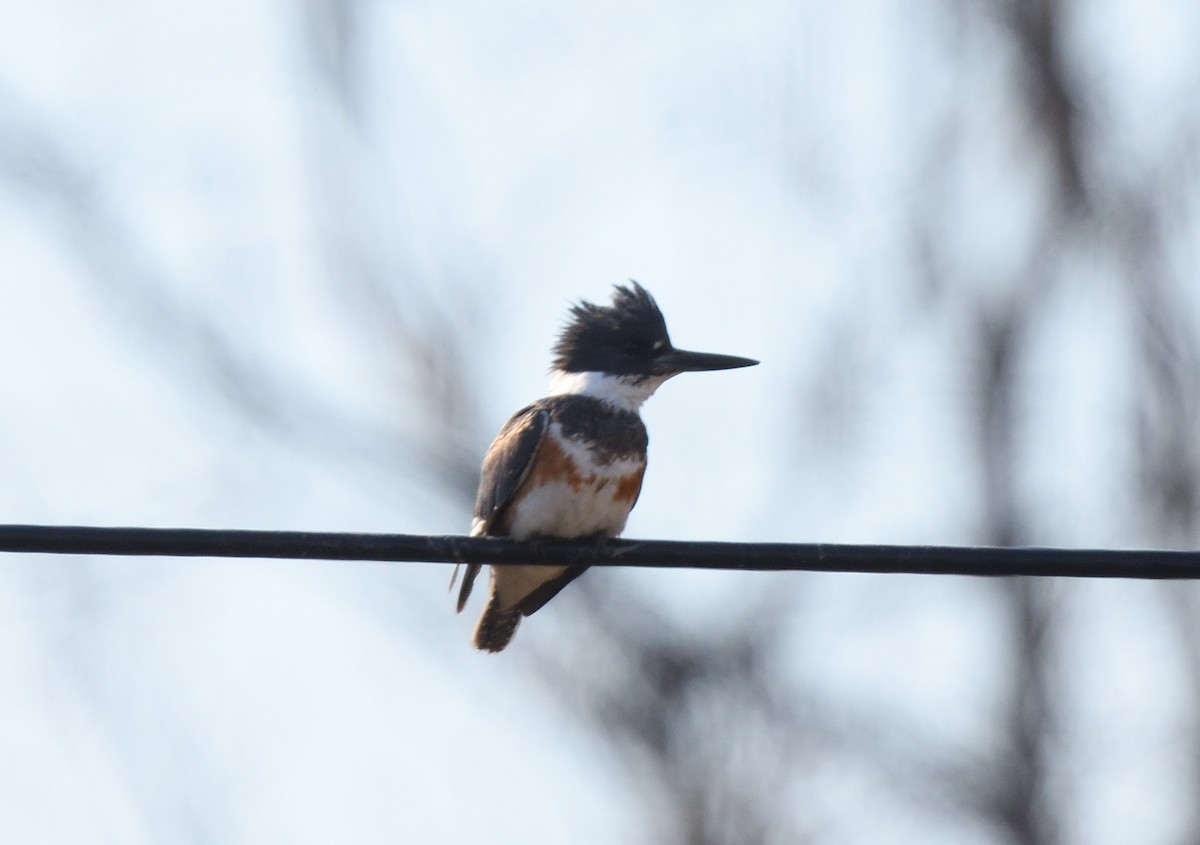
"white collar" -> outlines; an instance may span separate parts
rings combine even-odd
[[[667,378],[662,376],[647,377],[614,375],[595,371],[581,372],[568,372],[557,370],[552,373],[550,395],[579,395],[598,399],[623,410],[636,413],[644,403]]]

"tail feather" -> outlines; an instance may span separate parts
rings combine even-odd
[[[466,565],[464,576],[457,601],[456,612],[461,613],[464,608],[472,590],[473,584],[482,567],[482,564],[473,563]],[[457,565],[450,586],[451,591],[454,585],[454,579],[457,578],[458,570]]]
[[[493,590],[489,595],[488,600],[474,630],[473,637],[473,645],[480,650],[495,653],[504,649],[512,639],[522,616],[520,608],[503,609],[500,605],[497,593]]]

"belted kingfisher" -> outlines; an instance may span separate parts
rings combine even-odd
[[[628,286],[615,286],[611,307],[582,302],[572,307],[569,320],[553,350],[551,394],[519,410],[503,427],[484,457],[470,535],[527,538],[611,538],[620,534],[639,495],[646,466],[648,437],[638,409],[666,379],[683,372],[730,369],[755,365],[758,361],[740,357],[678,350],[672,346],[662,314],[651,295],[635,281]],[[522,617],[532,615],[588,567],[506,565],[492,567],[488,596],[472,638],[476,649],[497,653],[509,643]],[[468,564],[458,598],[457,611],[462,612],[482,564]]]

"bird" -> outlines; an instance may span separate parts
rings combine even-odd
[[[756,365],[759,361],[737,356],[679,350],[672,345],[663,315],[651,294],[635,280],[626,285],[615,285],[609,306],[582,301],[571,306],[568,319],[552,351],[550,394],[520,409],[504,425],[484,456],[470,531],[472,537],[509,537],[520,540],[590,538],[599,542],[620,535],[639,496],[647,463],[648,434],[639,412],[644,402],[667,380],[680,373],[731,369]],[[496,653],[508,646],[522,618],[532,615],[588,568],[584,565],[561,566],[491,565],[487,597],[471,639],[477,650]],[[457,602],[457,612],[463,611],[483,563],[467,563]]]

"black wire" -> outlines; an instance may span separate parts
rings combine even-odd
[[[50,554],[221,557],[555,565],[596,565],[774,571],[789,570],[1001,576],[1005,575],[1155,579],[1200,579],[1200,551],[1096,550],[1025,548],[697,542],[650,540],[571,541],[547,540],[520,542],[505,539],[433,536],[310,532],[19,525],[0,525],[0,551]]]

